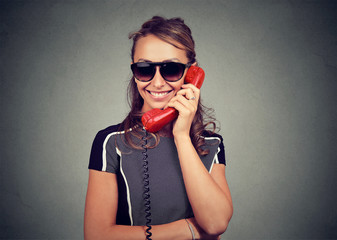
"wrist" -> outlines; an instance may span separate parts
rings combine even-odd
[[[174,135],[174,139],[176,143],[182,142],[191,141],[191,139],[188,133],[182,133],[180,134],[172,134]]]
[[[193,229],[191,230],[190,231],[190,237],[193,237],[191,238],[192,240],[194,236],[194,239],[202,239],[201,235],[201,231],[202,231],[200,227],[198,225],[195,219],[196,218],[189,218],[185,220],[190,224],[188,225],[192,227],[188,229]],[[192,232],[193,230],[193,234],[192,236]]]
[[[197,239],[195,237],[195,235],[194,230],[191,223],[190,223],[188,219],[185,219],[190,230],[192,239],[193,240]]]
[[[174,227],[173,231],[176,232],[176,238],[174,239],[184,239],[188,240],[192,239],[191,234],[190,228],[188,227],[187,222],[186,224],[187,219],[181,219],[176,222],[172,222],[174,223]],[[178,230],[179,229],[181,230]]]

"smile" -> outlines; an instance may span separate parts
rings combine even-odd
[[[147,92],[149,92],[152,96],[157,97],[163,97],[170,93],[172,90],[164,92],[152,92],[147,90]]]

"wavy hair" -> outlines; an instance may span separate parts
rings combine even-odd
[[[186,51],[186,55],[190,64],[196,63],[195,43],[192,37],[190,28],[185,24],[183,19],[177,18],[166,19],[159,16],[155,16],[143,24],[140,30],[129,34],[129,39],[133,39],[133,44],[131,50],[131,59],[133,60],[137,41],[141,38],[150,35],[154,35],[160,39],[178,48]],[[141,130],[142,125],[141,118],[142,114],[141,110],[144,103],[143,99],[139,93],[135,81],[134,76],[130,80],[127,91],[128,103],[131,110],[120,126],[125,130],[125,139],[128,145],[136,149],[142,149],[142,146],[139,144],[143,134]],[[200,155],[206,155],[209,153],[208,149],[203,148],[205,141],[203,137],[206,134],[214,133],[216,128],[215,119],[212,115],[213,113],[213,109],[205,107],[199,98],[197,111],[191,126],[190,135],[193,145]],[[158,134],[151,134],[150,137],[153,137],[155,141],[147,147],[152,148],[158,145],[160,138]],[[178,47],[176,43],[181,44]],[[210,125],[211,129],[207,130]],[[204,123],[206,119],[208,121]]]

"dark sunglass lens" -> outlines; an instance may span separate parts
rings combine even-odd
[[[171,62],[172,63],[167,63],[162,66],[160,70],[161,74],[165,80],[170,81],[178,81],[182,76],[184,72],[185,66],[185,65],[181,63],[177,63]]]
[[[141,81],[148,81],[152,79],[154,75],[155,71],[155,66],[145,62],[139,62],[141,63],[136,63],[131,65],[132,70],[134,75],[136,78],[137,79]]]

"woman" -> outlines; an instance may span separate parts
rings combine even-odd
[[[131,52],[133,77],[130,82],[128,91],[130,100],[131,112],[121,124],[111,126],[99,132],[93,143],[89,166],[89,179],[85,210],[84,233],[86,239],[145,239],[146,235],[148,239],[217,239],[226,229],[232,215],[232,200],[225,176],[225,164],[224,149],[221,136],[206,130],[203,117],[205,108],[200,104],[200,90],[192,84],[183,84],[188,67],[197,64],[195,57],[194,42],[190,30],[180,18],[166,19],[156,16],[143,24],[140,30],[130,35],[133,40],[133,46]],[[178,118],[155,134],[149,133],[142,129],[141,117],[143,113],[154,108],[165,108],[174,107],[179,113]]]

